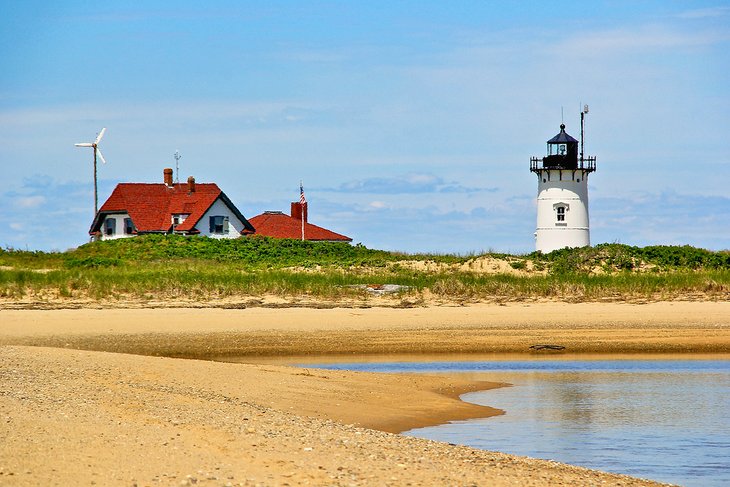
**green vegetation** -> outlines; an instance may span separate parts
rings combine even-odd
[[[489,254],[465,256],[445,255],[412,255],[369,249],[361,245],[274,239],[258,237],[233,240],[219,240],[197,237],[151,235],[129,239],[90,243],[65,253],[48,253],[0,249],[0,299],[53,306],[88,300],[106,304],[111,301],[167,302],[189,300],[208,306],[261,305],[263,296],[277,296],[289,303],[315,302],[332,304],[346,300],[367,305],[370,295],[363,285],[397,284],[405,287],[393,301],[396,305],[415,305],[428,297],[456,302],[555,299],[570,301],[680,299],[727,299],[730,295],[730,252],[713,252],[688,246],[655,246],[641,248],[618,244],[602,244],[591,248],[559,250],[545,255],[537,253],[520,256]],[[504,264],[501,272],[484,272],[475,264],[483,260]]]
[[[654,271],[667,271],[713,269],[717,270],[730,269],[730,251],[714,252],[689,246],[650,246],[642,248],[619,244],[599,244],[594,247],[557,250],[545,255],[534,253],[528,256],[537,261],[549,263],[551,272],[556,274],[573,273],[584,273],[594,271],[597,267],[606,272],[641,269],[648,268]]]

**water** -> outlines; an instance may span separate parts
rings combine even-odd
[[[404,434],[503,452],[553,460],[596,469],[689,486],[730,485],[730,360],[546,360],[529,360],[324,364],[319,367],[384,372],[425,372],[468,373],[470,378],[511,383],[515,386],[463,395],[463,400],[506,410],[504,415],[412,430]]]

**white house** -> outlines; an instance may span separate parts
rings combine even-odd
[[[100,208],[90,228],[89,233],[104,240],[128,237],[149,233],[171,233],[189,235],[203,235],[215,238],[235,238],[254,233],[254,228],[215,183],[196,183],[192,176],[187,182],[174,184],[172,180],[172,169],[166,168],[164,172],[164,183],[120,183]]]

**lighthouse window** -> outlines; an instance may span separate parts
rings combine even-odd
[[[565,221],[565,207],[564,207],[561,206],[556,208],[557,212],[557,221],[561,222],[564,221]]]

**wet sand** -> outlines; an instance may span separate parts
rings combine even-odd
[[[35,345],[190,358],[369,354],[530,353],[532,345],[551,344],[562,346],[567,353],[730,353],[730,302],[657,302],[648,304],[586,303],[577,304],[555,303],[495,305],[477,305],[466,307],[433,307],[402,309],[385,308],[351,309],[252,308],[246,309],[137,309],[1,310],[0,344]]]
[[[499,412],[455,399],[461,392],[495,386],[456,378],[298,369],[270,364],[244,364],[157,357],[247,357],[254,361],[274,357],[369,353],[382,354],[528,352],[532,343],[561,343],[571,353],[730,353],[730,302],[637,304],[549,304],[391,309],[138,309],[27,311],[0,310],[0,485],[405,485],[551,485],[570,484],[651,485],[643,481],[545,461],[523,458],[395,435],[388,432],[455,419],[484,416]]]

